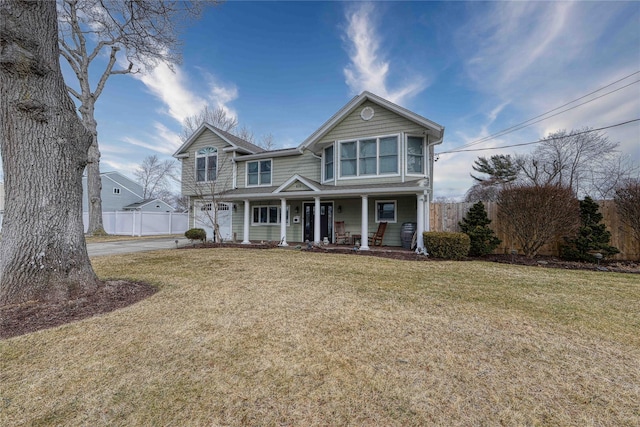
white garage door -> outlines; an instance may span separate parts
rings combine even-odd
[[[213,240],[213,225],[216,218],[216,213],[214,209],[214,202],[201,202],[195,205],[195,228],[203,228],[206,232],[207,236],[207,240]],[[223,241],[228,241],[232,240],[232,215],[231,204],[223,203],[218,203],[217,216],[217,220],[221,236]]]

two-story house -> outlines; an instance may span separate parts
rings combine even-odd
[[[173,155],[182,162],[182,194],[190,198],[191,226],[202,226],[207,213],[214,209],[223,240],[240,239],[246,244],[252,241],[279,241],[284,247],[290,242],[309,242],[335,241],[334,223],[339,220],[354,239],[360,241],[362,250],[368,250],[367,236],[377,230],[379,222],[387,222],[384,245],[400,246],[402,223],[415,223],[418,236],[429,227],[429,205],[433,192],[433,146],[442,143],[445,127],[371,93],[364,92],[350,101],[296,148],[266,151],[208,124],[203,124]],[[422,239],[417,239],[418,246],[422,248]]]

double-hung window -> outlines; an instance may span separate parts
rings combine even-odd
[[[215,181],[217,174],[217,149],[213,147],[207,147],[197,151],[196,156],[196,181],[198,182]]]
[[[424,141],[422,137],[409,136],[407,139],[407,174],[415,174],[424,175]]]
[[[334,146],[332,145],[324,149],[324,181],[328,181],[333,180],[334,176]]]
[[[256,186],[271,185],[272,179],[272,162],[270,158],[269,160],[265,160],[253,161],[247,162],[247,186]]]
[[[339,155],[340,165],[340,177],[352,177],[386,175],[398,174],[398,157],[399,149],[397,136],[389,136],[387,137],[382,137],[361,139],[353,141],[344,141],[339,144],[340,151]]]

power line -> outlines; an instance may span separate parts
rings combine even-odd
[[[452,151],[472,146],[499,137],[542,121],[548,119],[586,104],[640,82],[640,80],[635,81],[626,85],[574,106],[561,111],[548,117],[544,117],[554,112],[603,90],[631,77],[637,74],[640,74],[640,71],[636,71],[615,81],[587,94],[573,100],[553,109],[532,118],[500,131],[493,134],[468,143],[461,146],[456,149],[452,149]]]
[[[573,133],[570,135],[565,135],[557,137],[551,137],[529,142],[523,143],[513,144],[504,146],[496,147],[483,148],[467,149],[458,149],[436,153],[435,152],[435,156],[438,156],[442,154],[449,154],[461,152],[468,152],[481,151],[496,150],[515,147],[530,145],[539,143],[549,141],[565,138],[569,136],[576,136],[593,132],[604,130],[629,124],[635,122],[640,121],[640,118],[637,118],[623,122],[599,128],[586,130],[581,132]]]

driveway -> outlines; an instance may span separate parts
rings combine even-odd
[[[183,237],[176,238],[166,238],[131,240],[126,240],[109,242],[93,243],[88,243],[87,246],[88,253],[90,257],[107,255],[131,253],[134,252],[149,251],[165,249],[174,249],[178,246],[183,246],[189,244],[189,240]],[[178,242],[176,245],[176,239]]]

